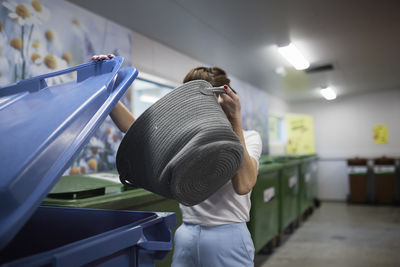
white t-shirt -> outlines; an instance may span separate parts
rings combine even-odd
[[[182,212],[184,222],[194,224],[205,226],[214,226],[239,222],[247,222],[250,218],[249,214],[251,205],[250,198],[251,191],[245,195],[239,195],[234,190],[231,180],[230,180],[211,196],[207,199],[199,204],[190,207],[182,205],[179,206]],[[262,150],[262,143],[260,135],[255,131],[244,131],[244,137],[247,150],[250,156],[256,160],[258,169],[259,160]]]

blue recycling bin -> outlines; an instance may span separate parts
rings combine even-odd
[[[175,227],[176,218],[174,213],[141,212],[51,207],[39,206],[61,176],[128,88],[138,74],[137,70],[131,67],[121,69],[123,60],[120,56],[115,59],[79,65],[65,70],[34,77],[0,89],[0,138],[1,142],[0,159],[0,168],[2,172],[0,183],[0,265],[13,266],[81,266],[85,265],[118,266],[154,266],[154,260],[164,258],[172,248],[171,228]],[[76,71],[76,80],[52,86],[47,86],[46,79]]]
[[[154,260],[163,258],[172,250],[171,228],[175,227],[176,219],[174,213],[165,213],[126,211],[50,207],[40,206],[33,215],[13,239],[0,253],[0,265],[5,263],[6,266],[80,266],[86,265],[95,266],[154,266]]]

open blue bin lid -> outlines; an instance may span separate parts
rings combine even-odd
[[[132,67],[120,69],[124,58],[118,57],[111,60],[92,62],[80,65],[64,70],[27,79],[0,89],[0,204],[0,250],[4,247],[16,234],[35,211],[42,201],[93,134],[139,73]],[[52,86],[47,86],[45,79],[66,74],[76,71],[77,80]]]

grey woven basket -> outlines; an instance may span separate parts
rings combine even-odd
[[[217,101],[214,93],[221,93],[225,91],[220,88],[213,88],[208,82],[201,80],[195,80],[184,84],[176,88],[155,103],[137,118],[124,137],[117,152],[117,168],[122,182],[143,188],[168,198],[174,199],[183,204],[189,206],[196,205],[209,197],[235,175],[243,160],[243,148],[230,123]]]

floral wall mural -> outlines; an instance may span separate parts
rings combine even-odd
[[[113,53],[125,57],[125,66],[131,65],[130,59],[131,51],[131,34],[130,30],[65,1],[59,0],[16,0],[10,1],[0,0],[0,87],[27,78],[63,69],[89,61],[92,55],[97,54]],[[65,174],[83,174],[93,172],[111,170],[115,169],[115,157],[122,135],[108,116],[102,124]],[[49,85],[67,81],[76,78],[72,76],[58,76],[47,81]],[[130,98],[131,90],[128,90],[122,100],[126,106],[130,107]]]

